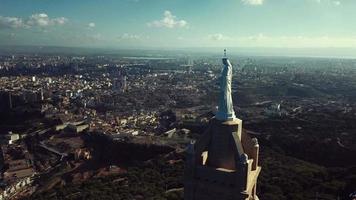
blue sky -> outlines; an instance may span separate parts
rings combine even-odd
[[[319,48],[328,47],[356,47],[356,0],[215,0],[0,0],[0,45],[50,45],[90,47],[139,48],[161,47],[168,48],[203,47],[267,47],[298,48],[315,47]]]

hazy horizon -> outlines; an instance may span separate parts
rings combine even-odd
[[[143,55],[142,52],[148,53],[169,54],[180,53],[184,55],[201,54],[207,54],[206,56],[213,54],[218,55],[222,54],[223,49],[228,49],[228,55],[234,56],[261,57],[298,57],[333,58],[352,59],[356,59],[356,48],[298,48],[256,47],[200,47],[178,48],[168,47],[164,48],[152,47],[143,47],[139,48],[135,47],[85,47],[61,46],[55,46],[47,45],[49,46],[37,45],[0,45],[0,53],[75,53],[80,54],[93,53],[116,54]]]
[[[227,47],[261,49],[305,49],[304,52],[291,53],[291,55],[307,55],[310,49],[333,49],[324,53],[310,52],[318,56],[322,55],[329,56],[356,57],[351,53],[339,48],[356,48],[356,15],[354,11],[356,7],[356,1],[346,0],[228,0],[223,3],[219,1],[157,0],[108,0],[103,3],[95,0],[61,1],[42,0],[44,1],[30,0],[26,1],[0,0],[0,45],[68,46],[73,47],[97,48],[146,49],[162,48],[166,49],[223,48]],[[270,52],[262,52],[268,56]],[[273,55],[279,52],[272,52]]]

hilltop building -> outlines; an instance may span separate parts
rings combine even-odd
[[[259,146],[256,138],[251,138],[242,130],[242,120],[236,118],[233,107],[231,92],[232,70],[232,66],[226,55],[226,51],[222,60],[224,67],[222,72],[220,85],[219,106],[215,117],[210,120],[208,128],[196,143],[189,145],[187,152],[186,167],[185,165],[184,196],[184,200],[217,200],[257,200],[259,199],[256,193],[256,189],[257,179],[260,172],[261,168],[258,164]]]

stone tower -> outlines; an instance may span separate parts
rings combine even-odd
[[[261,168],[258,164],[259,146],[256,138],[251,138],[242,130],[242,120],[236,118],[233,108],[231,93],[232,67],[226,55],[225,51],[223,62],[224,68],[222,72],[220,83],[220,91],[218,111],[213,119],[210,120],[208,127],[197,142],[188,146],[185,168],[184,183],[184,200],[258,200],[256,193],[256,184]]]

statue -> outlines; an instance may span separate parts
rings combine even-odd
[[[221,74],[220,83],[220,89],[219,100],[218,111],[216,114],[216,119],[217,119],[221,121],[231,121],[235,119],[236,118],[233,107],[232,95],[231,94],[232,73],[232,66],[230,62],[226,56],[226,48],[224,51],[224,56],[222,60],[224,67]]]
[[[186,150],[186,154],[184,178],[184,199],[187,200],[249,200],[257,200],[259,199],[256,193],[257,180],[262,168],[258,165],[259,155],[259,147],[257,139],[252,139],[242,128],[242,120],[235,117],[231,95],[232,67],[225,54],[222,60],[224,65],[220,81],[219,107],[215,117],[210,120],[207,128],[199,139],[193,144],[191,143]]]

